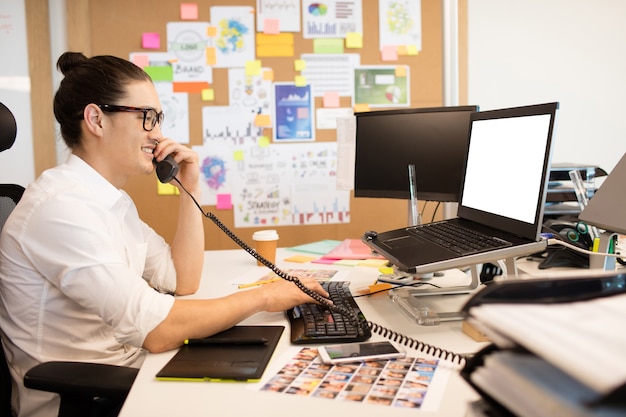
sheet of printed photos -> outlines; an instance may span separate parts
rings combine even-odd
[[[303,348],[275,375],[262,386],[261,390],[286,394],[308,396],[408,408],[421,408],[438,365],[438,360],[408,357],[397,359],[331,365],[322,363],[319,359],[317,349],[313,348]]]

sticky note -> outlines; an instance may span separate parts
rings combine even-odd
[[[203,89],[201,93],[201,97],[203,101],[213,101],[215,98],[214,89],[210,88],[206,88],[208,89]]]
[[[406,45],[401,45],[397,46],[397,52],[398,56],[403,56],[408,55],[408,50]]]
[[[233,207],[232,203],[231,194],[217,194],[216,197],[216,208],[225,210],[232,209]]]
[[[209,65],[215,65],[217,60],[216,55],[216,48],[214,47],[207,47],[206,49],[205,47],[206,64]]]
[[[395,67],[395,76],[398,77],[406,77],[406,70],[407,70],[406,66],[400,65],[399,65]]]
[[[296,255],[283,259],[288,262],[305,263],[309,262],[317,258],[313,257],[302,255]]]
[[[180,8],[180,16],[181,20],[197,20],[198,18],[198,5],[195,3],[181,3]]]
[[[251,76],[260,75],[261,71],[261,61],[259,60],[250,60],[252,61],[247,61],[245,64],[245,71],[246,75]]]
[[[270,142],[270,138],[267,136],[261,136],[257,138],[257,145],[260,147],[265,147],[269,146]]]
[[[201,81],[197,82],[172,82],[172,92],[177,93],[177,92],[196,93],[201,94],[203,90],[210,88],[209,83],[205,81]]]
[[[209,37],[213,37],[217,36],[217,27],[215,26],[208,26],[207,29],[207,36]]]
[[[278,34],[280,31],[280,23],[279,19],[269,18],[268,18],[263,21],[263,33],[268,34]]]
[[[155,179],[157,183],[157,194],[160,195],[177,195],[179,194],[179,190],[173,185],[168,183],[166,184],[162,183],[157,179],[155,177]]]
[[[359,263],[359,266],[363,266],[374,267],[378,268],[385,265],[388,261],[385,259],[366,259]]]
[[[294,33],[281,33],[272,35],[261,33],[257,33],[256,38],[256,57],[289,57],[294,55]]]
[[[339,107],[340,103],[339,93],[337,92],[325,92],[323,98],[323,106],[327,108],[335,108]]]
[[[233,153],[233,160],[238,161],[244,160],[244,155],[242,150],[235,150]]]
[[[141,68],[143,68],[149,65],[149,59],[148,55],[138,54],[133,56],[133,60],[132,61],[133,63]]]
[[[273,81],[274,79],[274,74],[273,70],[269,69],[267,69],[262,71],[262,76],[263,80],[268,81]]]
[[[143,69],[151,78],[153,82],[160,81],[173,81],[173,70],[172,66],[145,66]]]
[[[344,53],[344,38],[315,38],[313,46],[314,53],[328,53],[326,54],[335,53]]]
[[[394,61],[398,60],[397,47],[394,45],[387,45],[382,47],[381,53],[381,57],[382,61]]]
[[[295,76],[294,81],[295,85],[299,87],[305,86],[307,85],[306,81],[306,77],[300,75],[296,75],[298,76]]]
[[[365,112],[370,111],[370,109],[369,104],[363,103],[359,104],[356,104],[354,107],[354,111],[357,112]]]
[[[271,119],[270,115],[264,114],[257,114],[255,117],[254,124],[255,126],[264,127],[271,127]]]
[[[407,54],[410,55],[418,55],[419,51],[416,45],[408,45],[407,48]]]
[[[363,38],[361,33],[354,32],[350,32],[346,34],[345,42],[346,44],[346,48],[362,48],[363,46]]]
[[[306,69],[306,61],[305,61],[301,59],[298,59],[294,61],[294,69],[297,71],[301,71]]]
[[[160,35],[159,33],[151,32],[145,32],[142,36],[142,47],[145,49],[160,49]]]

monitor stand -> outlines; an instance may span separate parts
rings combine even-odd
[[[469,265],[471,280],[468,285],[436,288],[412,288],[408,286],[397,288],[389,291],[388,296],[390,300],[398,305],[403,313],[411,320],[420,325],[436,325],[445,321],[463,320],[466,316],[459,310],[467,299],[467,294],[474,292],[480,284],[480,279],[477,264]],[[501,264],[505,276],[518,276],[515,258],[507,258]],[[439,297],[426,297],[435,295]],[[442,306],[445,310],[441,311]]]

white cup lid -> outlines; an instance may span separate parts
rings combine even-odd
[[[254,233],[252,237],[254,241],[267,241],[278,240],[279,236],[276,230],[264,230],[255,232]]]

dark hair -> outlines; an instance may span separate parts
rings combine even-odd
[[[115,104],[126,95],[125,86],[134,81],[151,81],[150,77],[138,66],[124,59],[106,55],[89,58],[79,52],[64,52],[57,61],[57,68],[64,76],[54,98],[54,110],[55,118],[59,122],[62,136],[68,147],[72,148],[80,142],[81,132],[81,124],[84,109],[89,103],[100,104]]]

